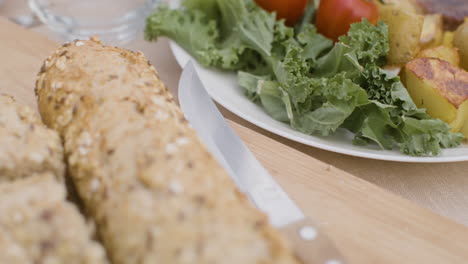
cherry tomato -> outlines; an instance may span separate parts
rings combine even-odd
[[[276,11],[278,19],[285,19],[288,26],[293,26],[300,19],[304,12],[308,2],[308,0],[254,0],[257,4],[266,10],[271,12]]]
[[[378,9],[374,2],[366,0],[321,0],[319,6],[316,17],[315,25],[316,25],[318,32],[335,41],[337,41],[339,36],[344,35],[347,33],[352,23],[359,22],[364,18],[370,21],[371,23],[376,24],[378,20]]]

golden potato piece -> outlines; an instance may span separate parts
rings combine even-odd
[[[380,8],[380,6],[387,5],[394,5],[401,9],[406,11],[406,12],[418,14],[422,14],[424,13],[421,7],[416,1],[417,0],[374,0],[373,2],[377,4],[378,8]]]
[[[435,118],[438,118],[450,124],[453,132],[461,131],[468,123],[468,72],[453,66],[447,62],[436,58],[416,58],[409,62],[405,68],[405,76],[406,86],[411,96],[418,107],[426,108],[428,114]],[[468,134],[464,133],[466,138]]]
[[[420,44],[424,47],[430,47],[437,46],[442,43],[443,35],[443,23],[442,16],[439,14],[424,15],[424,21],[420,38]]]
[[[452,65],[458,67],[459,67],[460,63],[460,57],[458,51],[458,49],[452,47],[442,46],[437,46],[439,47],[430,48],[422,50],[417,56],[418,57],[437,58],[448,62]]]
[[[406,10],[401,8],[397,5],[388,4],[379,6],[379,15],[381,20],[388,24],[389,32],[389,39],[390,49],[387,58],[389,64],[404,64],[413,58],[420,50],[420,43],[419,43],[425,16],[414,13],[407,12]]]
[[[461,66],[463,69],[468,70],[468,20],[461,25],[459,27],[455,32],[453,38],[453,45],[459,49],[460,53]]]
[[[449,31],[445,31],[443,34],[442,43],[442,45],[449,47],[453,47],[454,32]]]

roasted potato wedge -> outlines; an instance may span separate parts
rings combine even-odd
[[[459,67],[460,63],[460,58],[459,53],[457,48],[444,46],[437,46],[439,47],[435,47],[422,50],[417,56],[418,57],[437,58],[448,62],[452,65],[458,67]]]
[[[452,65],[445,61],[435,58],[416,58],[407,63],[405,70],[405,82],[409,93],[418,107],[426,108],[428,114],[435,118],[438,118],[448,123],[451,127],[453,132],[463,131],[465,137],[468,137],[466,126],[468,126],[468,72]]]
[[[443,34],[442,43],[442,45],[449,47],[453,47],[453,44],[454,32],[449,31],[445,31]]]
[[[463,69],[468,70],[468,20],[466,20],[463,24],[459,26],[457,30],[455,32],[453,38],[453,45],[459,49],[460,55],[460,59],[461,63],[460,64]]]
[[[387,58],[388,63],[393,65],[396,64],[404,64],[413,58],[420,50],[420,44],[419,42],[425,17],[416,13],[411,13],[402,8],[398,5],[393,4],[379,5],[379,15],[381,20],[388,24],[389,30],[389,39],[390,49]]]
[[[393,5],[400,9],[405,10],[406,10],[406,12],[418,14],[422,14],[424,13],[421,7],[416,1],[417,0],[374,0],[374,3],[376,3],[378,7],[385,5]]]
[[[440,45],[442,43],[443,35],[443,20],[441,14],[430,14],[424,16],[424,21],[420,38],[420,44],[424,47],[431,47]]]

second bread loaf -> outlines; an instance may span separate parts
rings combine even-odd
[[[65,200],[66,193],[63,184],[57,182],[50,173],[45,173],[7,183],[0,183],[0,263],[5,264],[57,263],[76,264],[107,264],[105,252],[98,243],[90,239],[91,231],[75,206]]]
[[[57,133],[45,127],[42,123],[39,117],[31,108],[19,104],[10,96],[0,94],[0,183],[13,180],[27,177],[35,173],[42,173],[49,172],[56,176],[58,179],[62,180],[64,176],[64,165],[62,145],[59,137]]]
[[[107,264],[105,252],[101,245],[92,240],[92,233],[84,218],[75,206],[66,200],[66,192],[63,180],[64,169],[63,152],[59,136],[56,132],[45,127],[36,113],[29,107],[16,103],[12,97],[5,95],[0,95],[0,264],[54,264],[58,263],[77,264]]]
[[[251,205],[204,147],[188,124],[166,88],[160,80],[156,72],[142,54],[104,45],[97,40],[79,41],[63,46],[47,59],[38,77],[36,89],[41,114],[46,123],[60,133],[64,141],[66,154],[71,176],[87,209],[94,219],[103,242],[114,264],[161,263],[186,263],[249,264],[280,263],[284,264],[297,262],[284,239],[270,225],[265,216]]]

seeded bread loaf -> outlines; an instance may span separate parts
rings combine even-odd
[[[0,263],[11,264],[54,263],[81,264],[107,264],[104,249],[96,242],[91,239],[91,234],[84,218],[74,205],[65,200],[64,173],[65,167],[63,157],[63,150],[60,138],[56,132],[47,128],[31,108],[17,104],[12,97],[0,94]]]
[[[47,128],[41,121],[35,112],[31,108],[17,104],[12,97],[0,94],[0,183],[29,176],[34,173],[46,172],[50,172],[58,178],[63,180],[64,170],[63,151],[61,142],[57,133]]]
[[[76,207],[65,201],[65,190],[63,184],[57,182],[51,174],[47,173],[30,177],[23,179],[19,179],[9,183],[5,182],[0,185],[0,264],[22,264],[43,263],[58,264],[62,263],[73,264],[106,264],[104,249],[98,244],[90,240],[90,231]]]
[[[245,196],[240,193],[224,171],[207,151],[187,123],[172,97],[158,77],[156,70],[148,62],[142,54],[104,45],[97,40],[72,42],[63,46],[45,61],[37,80],[36,87],[40,112],[46,124],[58,131],[64,140],[66,156],[71,176],[88,212],[95,220],[99,234],[114,264],[168,263],[175,264],[181,263],[254,264],[298,263],[281,236],[270,225],[264,215],[251,206]]]

